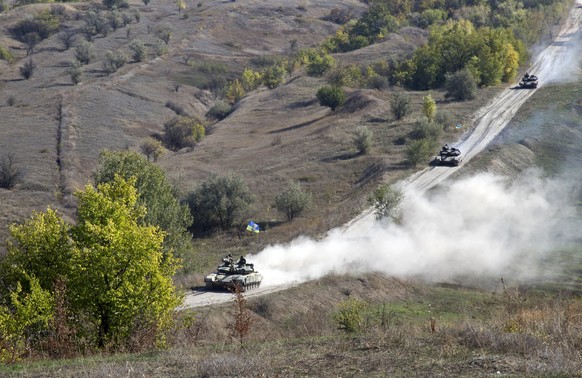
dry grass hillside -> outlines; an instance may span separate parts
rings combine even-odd
[[[13,51],[16,59],[11,63],[0,61],[2,152],[13,154],[26,174],[21,184],[11,191],[2,190],[2,235],[6,235],[6,224],[20,221],[34,210],[43,210],[47,205],[69,209],[73,206],[70,194],[87,184],[102,149],[138,149],[140,143],[150,135],[162,132],[164,123],[176,114],[165,105],[170,101],[201,120],[217,99],[212,92],[202,89],[209,76],[204,67],[221,67],[227,77],[235,77],[246,66],[256,66],[270,57],[285,54],[293,40],[298,48],[313,46],[334,32],[338,25],[321,19],[333,8],[350,9],[355,16],[365,9],[363,3],[355,1],[321,2],[205,1],[187,4],[186,10],[179,14],[174,1],[153,1],[147,7],[137,1],[130,2],[129,15],[140,14],[139,21],[94,38],[96,58],[83,69],[83,80],[75,87],[71,82],[68,65],[74,57],[74,47],[82,42],[80,17],[100,3],[66,4],[64,26],[77,33],[72,49],[64,50],[55,34],[39,44],[32,55],[36,68],[32,79],[23,80],[18,71],[27,59],[25,45],[11,37],[10,27],[50,6],[38,5],[15,8],[0,15],[1,43]],[[289,238],[301,233],[316,234],[348,220],[363,206],[368,185],[386,172],[391,178],[405,175],[402,138],[407,135],[415,118],[420,117],[420,104],[425,93],[412,94],[414,114],[403,122],[394,122],[387,104],[394,90],[351,90],[346,106],[334,114],[317,103],[314,95],[325,79],[308,77],[300,70],[275,90],[260,89],[244,98],[228,118],[212,126],[212,133],[193,149],[166,153],[160,160],[160,164],[185,193],[212,173],[235,171],[243,176],[256,195],[254,218],[258,221],[280,223],[282,217],[269,208],[274,196],[290,180],[299,180],[313,194],[316,206],[304,222],[272,228],[275,238]],[[417,29],[405,28],[397,35],[390,35],[384,42],[335,58],[340,62],[365,65],[406,53],[425,39],[425,34]],[[130,62],[110,76],[102,71],[107,50],[129,52],[129,43],[141,39],[150,49],[150,55],[145,62]],[[495,88],[483,91],[478,99],[461,105],[443,102],[443,94],[433,93],[441,109],[448,109],[459,123],[468,123],[471,112],[488,99]],[[366,156],[357,156],[351,144],[351,131],[358,125],[367,125],[374,133],[374,151]],[[171,31],[167,54],[157,57],[152,52],[156,44],[158,30]]]

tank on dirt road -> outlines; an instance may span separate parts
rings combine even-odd
[[[442,147],[442,148],[438,155],[433,159],[432,164],[435,165],[453,166],[457,166],[462,162],[461,151],[457,148],[446,145]]]
[[[238,262],[234,263],[230,255],[222,259],[223,263],[217,267],[216,271],[207,275],[204,279],[206,287],[210,289],[229,290],[234,290],[238,286],[242,292],[259,287],[263,277],[261,274],[254,269],[254,264],[247,263],[242,255]]]
[[[529,73],[526,73],[522,78],[518,85],[520,89],[521,88],[537,88],[538,84],[538,77],[534,75],[530,75]]]

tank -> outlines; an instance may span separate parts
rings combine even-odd
[[[432,163],[435,165],[457,166],[462,162],[461,152],[459,149],[446,145],[442,147],[442,148],[438,155],[434,159]]]
[[[518,85],[521,88],[537,88],[538,84],[538,78],[537,76],[526,73],[522,78]]]
[[[204,279],[206,287],[210,289],[227,290],[233,290],[238,286],[242,292],[259,287],[264,277],[254,269],[254,264],[247,263],[245,259],[241,257],[235,264],[230,256],[223,259],[222,264],[217,267],[216,271],[207,275]]]

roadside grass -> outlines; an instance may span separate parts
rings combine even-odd
[[[336,306],[314,308],[302,315],[292,316],[296,310],[293,305],[304,294],[319,298],[332,291],[341,292],[330,280],[324,280],[315,285],[311,284],[271,298],[270,310],[273,314],[266,320],[255,312],[262,321],[253,327],[243,350],[229,335],[212,342],[212,329],[206,331],[200,343],[135,354],[97,355],[68,360],[34,360],[0,367],[0,374],[7,377],[56,376],[63,377],[86,376],[171,376],[175,377],[263,375],[268,376],[334,376],[338,375],[375,376],[408,376],[412,373],[423,376],[488,376],[497,372],[512,376],[559,376],[580,377],[582,328],[578,319],[582,316],[582,304],[577,296],[563,294],[558,297],[532,291],[524,300],[503,292],[490,293],[463,287],[453,288],[424,286],[411,289],[415,297],[368,304],[378,314],[381,307],[392,316],[383,324],[377,315],[361,332],[349,334],[335,328],[331,315]],[[229,304],[208,309],[225,322],[231,317]],[[365,291],[352,290],[351,298],[366,295]],[[508,287],[507,292],[515,295],[517,287]],[[437,318],[436,327],[431,327],[430,318]],[[288,304],[278,307],[281,300]],[[219,322],[213,327],[225,327]]]

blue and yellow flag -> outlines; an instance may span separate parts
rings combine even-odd
[[[246,230],[251,232],[258,233],[259,233],[260,230],[259,225],[252,221],[250,221],[247,226]]]

